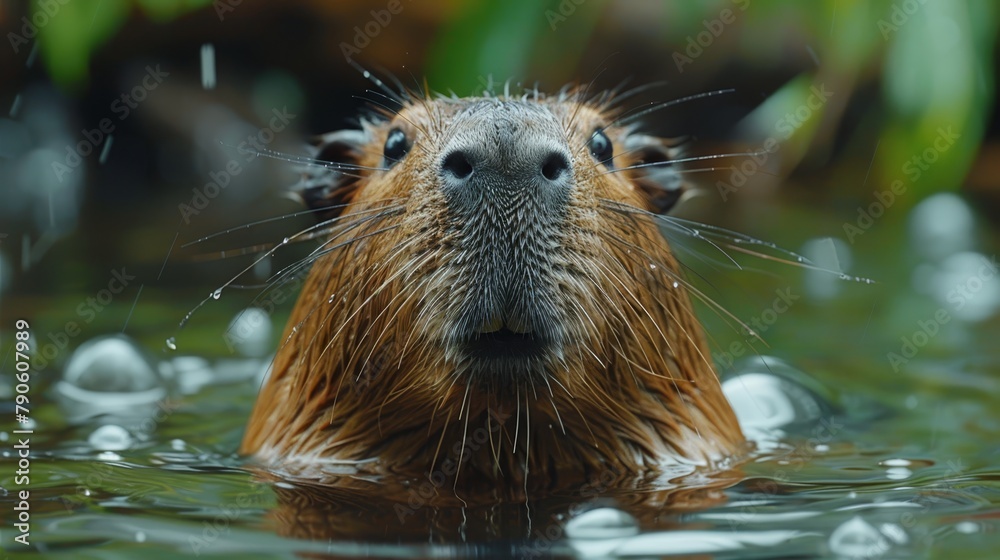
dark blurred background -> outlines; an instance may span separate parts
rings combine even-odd
[[[70,348],[96,333],[124,329],[138,337],[168,334],[201,299],[252,262],[248,257],[201,260],[198,256],[277,240],[311,223],[308,216],[294,217],[183,248],[203,235],[302,209],[286,192],[298,177],[294,164],[270,158],[247,158],[237,147],[250,136],[272,150],[299,156],[306,137],[351,125],[370,102],[386,102],[348,58],[391,83],[391,76],[409,88],[470,95],[506,81],[553,92],[567,83],[590,84],[594,90],[652,84],[624,103],[625,110],[705,92],[732,88],[733,92],[687,102],[646,115],[642,129],[659,136],[687,136],[690,155],[751,152],[757,155],[692,162],[690,176],[699,193],[680,208],[681,215],[767,239],[796,251],[811,239],[831,237],[858,262],[850,272],[880,280],[846,324],[863,325],[874,294],[893,293],[898,281],[907,282],[918,257],[900,257],[912,208],[936,194],[956,193],[975,214],[976,243],[993,244],[1000,193],[1000,125],[994,111],[998,8],[994,2],[917,0],[776,2],[757,0],[679,1],[605,0],[421,1],[47,0],[0,3],[0,76],[0,290],[0,317],[4,331],[15,317],[35,317],[37,336],[63,332],[68,321],[80,322],[83,334],[66,336]],[[220,326],[255,296],[252,290],[244,297],[228,297],[202,311],[189,338],[186,349],[218,351]],[[253,285],[303,253],[257,264],[239,283]],[[108,301],[89,304],[125,268],[128,285]],[[952,215],[933,210],[924,218],[952,220]]]

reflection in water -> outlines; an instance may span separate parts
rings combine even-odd
[[[243,462],[234,454],[254,387],[247,381],[259,375],[263,362],[251,358],[207,364],[206,360],[174,355],[153,371],[164,372],[160,382],[173,386],[191,370],[211,379],[179,403],[151,403],[137,398],[121,415],[151,418],[152,426],[100,418],[81,423],[83,447],[65,437],[38,490],[38,547],[58,543],[74,557],[112,542],[139,542],[180,554],[224,558],[251,555],[287,555],[290,550],[312,558],[388,557],[640,558],[710,553],[714,558],[783,557],[825,555],[846,558],[901,558],[934,546],[973,546],[997,527],[1000,473],[944,457],[940,460],[877,445],[884,435],[854,445],[872,431],[867,418],[830,396],[830,392],[784,362],[770,357],[745,361],[724,385],[749,433],[757,435],[758,453],[736,471],[659,480],[595,479],[571,492],[534,498],[528,504],[476,501],[422,479],[372,481],[345,476],[338,487],[316,487],[237,468]],[[103,341],[110,355],[130,356],[120,339]],[[102,398],[120,398],[121,392],[91,391],[96,407]],[[131,384],[139,395],[145,390],[141,374]],[[136,372],[149,374],[141,360],[132,362]],[[119,388],[126,380],[106,380]]]

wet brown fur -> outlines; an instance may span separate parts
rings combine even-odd
[[[332,227],[325,253],[313,264],[247,428],[242,449],[279,473],[321,481],[333,481],[344,472],[434,474],[448,486],[519,489],[564,487],[604,472],[627,473],[663,472],[679,465],[715,465],[742,452],[744,439],[714,371],[701,327],[693,311],[678,264],[656,223],[642,212],[653,209],[636,170],[610,172],[588,153],[587,143],[595,128],[603,127],[616,147],[614,165],[620,169],[640,161],[622,148],[631,130],[613,124],[613,108],[606,101],[590,102],[573,92],[557,96],[523,99],[545,105],[563,124],[571,147],[575,186],[553,260],[560,265],[560,297],[572,342],[544,377],[514,386],[476,382],[458,377],[441,335],[455,312],[451,304],[465,287],[455,262],[460,256],[443,197],[430,170],[436,142],[449,131],[449,118],[469,102],[456,98],[416,99],[385,121],[362,123],[371,139],[355,160],[361,167],[382,168],[382,147],[392,126],[402,127],[414,141],[408,156],[389,170],[360,170],[360,178],[339,196],[349,204]]]

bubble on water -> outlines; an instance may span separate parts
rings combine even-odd
[[[110,451],[105,451],[97,454],[97,459],[103,461],[121,461],[122,457],[118,454],[114,452]]]
[[[614,539],[633,536],[639,533],[638,523],[634,517],[623,511],[614,508],[604,507],[588,511],[570,520],[565,526],[565,534],[568,538],[594,540]]]
[[[947,256],[930,272],[922,271],[922,276],[918,278],[915,273],[914,283],[923,282],[929,289],[935,299],[944,306],[953,317],[970,322],[978,322],[990,318],[1000,310],[1000,280],[998,280],[996,256],[990,257],[978,252],[966,251]]]
[[[133,441],[131,436],[127,430],[120,426],[112,424],[99,427],[91,433],[88,438],[88,442],[94,449],[104,451],[119,451],[127,449],[132,445]]]
[[[225,338],[231,349],[246,357],[259,358],[269,354],[273,328],[271,319],[267,312],[260,308],[252,307],[239,312],[232,320],[227,328]]]
[[[172,373],[175,386],[182,394],[194,394],[213,381],[215,376],[210,363],[204,358],[193,356],[179,356],[167,362]]]
[[[911,244],[918,255],[927,260],[936,261],[958,252],[969,249],[973,246],[974,232],[974,219],[972,211],[962,198],[952,193],[941,193],[930,196],[918,204],[910,213],[909,220]]]
[[[85,390],[100,392],[139,392],[160,388],[164,385],[152,361],[145,353],[131,338],[121,334],[98,337],[86,342],[76,349],[70,357],[64,369],[63,380]]]
[[[904,480],[912,476],[913,472],[909,469],[904,467],[891,467],[886,470],[886,477],[890,480]]]
[[[778,431],[788,430],[792,426],[805,427],[832,413],[830,405],[820,394],[798,379],[804,379],[805,375],[782,361],[771,357],[761,357],[741,362],[736,368],[739,374],[724,381],[722,388],[748,438],[764,448],[777,444]]]
[[[828,542],[830,550],[839,556],[851,559],[870,559],[879,557],[885,554],[892,546],[888,539],[876,528],[860,517],[856,516],[837,527],[832,533]]]
[[[910,460],[899,458],[892,458],[880,462],[880,466],[891,467],[907,467],[912,464]]]
[[[186,447],[186,442],[183,440],[174,438],[170,441],[170,445],[172,450],[177,451],[183,451]]]
[[[272,273],[272,259],[266,254],[257,259],[253,265],[253,274],[256,279],[266,279],[270,277]]]
[[[838,295],[846,286],[843,281],[862,280],[844,273],[852,266],[853,255],[850,247],[844,240],[829,237],[810,239],[805,243],[800,251],[804,256],[797,257],[798,262],[809,262],[823,270],[808,268],[804,271],[805,290],[810,297],[821,300],[829,300]],[[830,270],[840,275],[831,274]]]
[[[957,532],[964,534],[971,534],[979,532],[981,530],[980,525],[974,522],[968,521],[964,521],[957,523],[954,527]]]
[[[144,417],[153,408],[154,404],[167,396],[166,385],[153,361],[127,336],[121,334],[96,338],[81,345],[69,358],[64,369],[62,379],[55,384],[54,393],[69,421],[81,421],[96,416],[111,418],[121,415],[120,424],[127,425]]]

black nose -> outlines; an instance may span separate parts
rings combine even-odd
[[[446,175],[453,179],[462,180],[468,179],[474,171],[474,167],[470,160],[470,154],[465,150],[457,150],[446,156],[442,164],[442,172]]]
[[[485,185],[505,184],[509,187],[534,184],[542,186],[547,183],[560,184],[568,180],[570,163],[565,153],[559,150],[536,147],[525,147],[512,153],[502,154],[504,161],[497,161],[496,154],[491,154],[481,146],[456,149],[443,158],[441,166],[441,173],[454,187],[472,186],[478,183]]]
[[[569,162],[563,153],[552,151],[545,158],[542,163],[541,170],[542,176],[549,181],[553,182],[558,181],[569,168]]]

